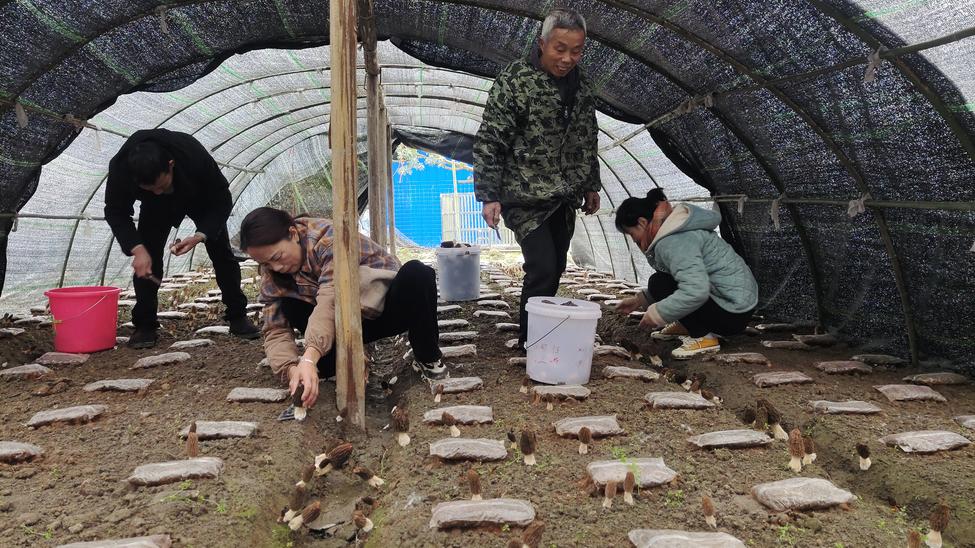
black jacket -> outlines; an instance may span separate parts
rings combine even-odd
[[[233,204],[228,182],[207,149],[189,134],[162,129],[138,130],[126,142],[110,162],[105,194],[104,214],[124,254],[131,255],[133,248],[143,243],[132,218],[135,200],[140,201],[140,222],[165,222],[177,228],[185,215],[196,223],[197,231],[203,233],[208,240],[214,239],[225,229]],[[174,192],[169,195],[157,196],[138,187],[133,181],[127,165],[127,155],[132,146],[145,141],[153,141],[169,152],[174,158]]]

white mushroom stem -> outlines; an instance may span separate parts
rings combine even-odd
[[[373,475],[366,481],[369,485],[375,488],[378,488],[385,484],[385,481],[381,478],[379,476]]]
[[[549,411],[555,410],[554,409],[554,403],[550,400],[549,400],[546,405],[546,409]]]
[[[284,514],[281,521],[285,523],[289,523],[293,519],[301,512],[289,509]]]
[[[327,453],[323,453],[318,455],[315,457],[315,466],[316,470],[320,468],[321,463],[327,460],[329,458],[328,457]]]
[[[450,428],[450,436],[456,438],[461,436],[461,432],[459,428],[455,425],[451,425]]]
[[[688,379],[681,385],[686,391],[689,391],[692,384],[692,381]]]
[[[401,432],[397,434],[397,442],[402,448],[410,444],[411,439],[409,434],[405,432]]]
[[[631,506],[635,504],[635,502],[634,497],[632,492],[624,492],[623,499],[626,504]]]
[[[583,443],[580,442],[578,449],[579,454],[582,455],[587,455],[589,451],[589,448],[587,444]]]
[[[533,452],[532,454],[528,454],[524,455],[524,464],[531,466],[537,465],[536,464],[536,460],[535,455]]]
[[[781,440],[786,441],[789,439],[788,432],[787,434],[778,422],[772,425],[773,436],[777,440]]]
[[[291,531],[296,531],[300,529],[304,521],[302,516],[300,513],[295,517],[288,521],[288,526]]]
[[[331,463],[330,463],[321,468],[316,467],[315,476],[320,477],[326,475],[334,469]]]
[[[374,527],[372,520],[367,517],[365,519],[365,525],[360,529],[364,533],[369,533]]]
[[[792,456],[790,459],[789,467],[793,472],[798,473],[801,471],[802,465],[802,459],[796,456]]]
[[[860,470],[864,471],[869,470],[872,464],[871,458],[867,457],[868,458],[859,457],[859,466]]]
[[[303,480],[301,480],[295,484],[296,488],[307,487],[307,483]]]
[[[927,535],[925,543],[931,548],[941,548],[943,544],[942,535],[940,531],[931,530]]]
[[[307,409],[303,407],[294,407],[294,417],[296,421],[304,421],[307,416]]]
[[[817,456],[816,453],[811,453],[803,456],[802,461],[802,465],[807,465],[812,464],[815,460]]]
[[[475,501],[479,501],[482,500],[482,495],[478,493],[479,494],[473,494],[471,498],[471,500]]]
[[[712,528],[716,528],[716,516],[712,515],[710,516],[706,516],[705,519],[706,523]]]
[[[523,394],[528,394],[528,387],[524,385],[523,385],[519,388],[519,392]]]
[[[434,402],[436,403],[440,403],[441,401],[441,394],[436,394],[434,398]]]

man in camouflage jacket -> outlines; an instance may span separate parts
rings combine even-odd
[[[527,337],[526,302],[532,296],[554,296],[566,264],[566,257],[576,220],[575,210],[581,206],[586,215],[599,210],[600,175],[597,154],[597,126],[592,88],[578,66],[586,37],[585,20],[575,11],[558,9],[551,12],[545,20],[538,46],[528,58],[514,61],[501,71],[492,86],[474,148],[475,194],[484,204],[482,214],[489,225],[495,227],[503,214],[506,225],[514,231],[523,252],[525,277],[522,290],[520,342],[524,345]]]

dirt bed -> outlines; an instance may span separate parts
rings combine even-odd
[[[641,400],[648,391],[682,389],[662,379],[649,383],[626,379],[604,379],[599,371],[606,365],[649,367],[614,357],[596,358],[589,400],[547,410],[517,391],[525,370],[506,364],[513,353],[502,344],[513,335],[494,331],[495,319],[473,319],[473,303],[443,318],[467,318],[479,333],[477,358],[452,360],[451,376],[478,375],[485,381],[482,391],[444,397],[444,403],[492,405],[495,424],[461,427],[464,436],[503,439],[509,430],[534,429],[538,434],[537,466],[525,466],[516,450],[505,461],[472,465],[480,473],[485,498],[506,497],[530,500],[544,524],[543,546],[626,546],[626,532],[637,527],[707,530],[699,501],[704,494],[715,499],[719,528],[754,546],[903,546],[908,527],[925,529],[928,514],[940,498],[952,507],[952,520],[945,534],[946,546],[975,546],[975,448],[922,456],[880,446],[876,438],[900,431],[938,428],[973,437],[950,418],[975,412],[975,397],[970,386],[937,387],[948,403],[891,404],[872,385],[896,382],[914,370],[903,368],[859,376],[828,376],[811,367],[817,361],[848,358],[854,352],[844,347],[801,352],[762,349],[757,338],[741,337],[725,342],[724,351],[753,351],[766,353],[776,370],[799,370],[814,378],[816,383],[761,389],[749,382],[752,374],[771,370],[761,365],[715,365],[695,359],[680,365],[665,357],[673,343],[653,344],[623,319],[607,311],[600,330],[604,340],[646,353],[662,352],[666,365],[685,373],[706,372],[707,386],[725,401],[709,411],[648,411]],[[168,333],[155,351],[120,349],[94,354],[85,365],[56,367],[55,376],[70,379],[67,391],[43,397],[32,394],[42,381],[0,381],[0,439],[40,444],[47,454],[35,463],[0,466],[0,546],[52,546],[67,542],[158,533],[171,533],[177,546],[346,546],[354,531],[350,525],[339,526],[334,537],[290,534],[275,522],[304,463],[340,438],[354,443],[353,461],[367,465],[387,481],[378,491],[344,470],[315,481],[312,492],[338,520],[347,520],[355,498],[368,493],[378,498],[374,530],[365,541],[366,546],[504,546],[519,530],[436,531],[429,528],[432,507],[439,502],[470,498],[464,476],[472,464],[442,464],[427,457],[430,442],[449,436],[446,428],[422,425],[422,412],[436,407],[428,387],[402,371],[405,347],[388,341],[370,350],[377,363],[368,393],[369,436],[351,431],[335,421],[334,383],[323,384],[322,398],[305,423],[274,421],[285,404],[229,404],[224,397],[235,386],[277,386],[268,369],[259,367],[261,344],[218,336],[214,347],[190,349],[191,361],[137,372],[128,369],[139,357],[162,352],[175,340],[191,338],[192,329],[214,323],[201,318],[165,323]],[[724,429],[746,428],[736,414],[762,396],[770,400],[784,413],[784,428],[800,427],[816,441],[818,458],[801,475],[825,478],[860,497],[849,509],[772,515],[748,495],[753,484],[794,477],[783,441],[764,449],[700,451],[686,443],[689,436]],[[182,458],[185,450],[176,433],[193,420],[246,420],[260,422],[260,435],[254,438],[201,442],[201,455],[224,458],[225,468],[219,479],[190,481],[158,487],[130,488],[124,480],[140,464]],[[608,511],[579,484],[590,460],[660,457],[680,475],[674,483],[638,493],[635,506],[626,506],[619,496]],[[579,456],[576,441],[557,438],[550,423],[567,416],[616,414],[627,435],[595,441],[589,455]],[[33,431],[22,425],[37,411],[89,403],[108,405],[108,412],[91,424],[46,426]],[[52,346],[49,328],[30,328],[26,334],[0,341],[0,354],[10,366],[28,363]],[[875,416],[816,416],[804,409],[806,401],[858,399],[878,404],[884,412]],[[156,378],[145,394],[85,393],[80,388],[91,381],[127,377]],[[413,442],[399,448],[387,426],[390,406],[404,393],[409,399]],[[859,471],[854,445],[867,440],[873,449],[873,468]],[[398,375],[393,394],[380,388],[378,380]]]

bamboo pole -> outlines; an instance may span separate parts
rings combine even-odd
[[[331,130],[333,196],[335,301],[336,333],[335,337],[336,365],[336,405],[352,424],[365,429],[365,364],[362,333],[358,268],[360,257],[356,195],[357,185],[356,114],[356,31],[355,0],[331,0],[330,5],[331,82],[332,92]]]
[[[380,150],[381,152],[381,158],[379,164],[379,206],[382,222],[381,226],[382,234],[381,240],[378,240],[384,248],[388,248],[389,236],[388,205],[389,199],[389,175],[391,162],[388,138],[388,112],[385,106],[385,96],[380,85],[379,96],[379,121],[382,139]]]

